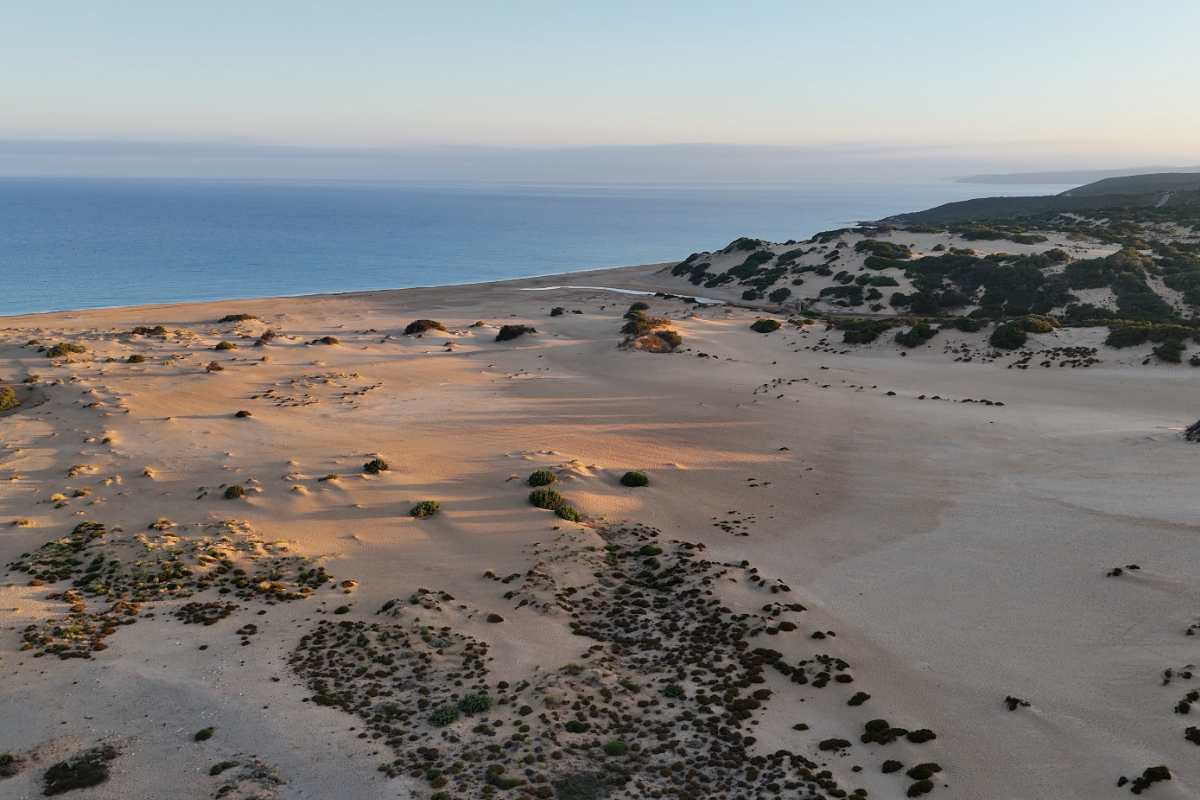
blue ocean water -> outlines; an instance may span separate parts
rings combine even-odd
[[[1049,194],[1064,187],[971,184],[873,185],[528,186],[522,185],[430,186],[338,182],[292,183],[62,179],[0,179],[0,315],[92,307],[349,291],[473,282],[681,259],[693,251],[721,247],[740,235],[776,240],[802,239],[818,231],[985,194]]]

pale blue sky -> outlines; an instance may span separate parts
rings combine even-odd
[[[830,145],[928,147],[1042,167],[1061,154],[1066,165],[1200,162],[1200,1],[1187,0],[1135,3],[1098,0],[975,2],[661,2],[385,2],[120,2],[4,2],[0,16],[0,140],[78,139],[231,142],[331,148],[406,148],[445,144],[520,147],[697,143],[824,147]]]

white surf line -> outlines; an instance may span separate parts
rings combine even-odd
[[[645,290],[637,290],[598,286],[566,285],[556,285],[558,286],[534,287],[521,287],[519,291],[545,291],[563,289],[608,291],[623,294],[641,296],[657,296],[657,292]],[[674,297],[689,298],[694,299],[697,303],[709,305],[719,305],[726,301],[689,295],[682,295],[671,293]]]

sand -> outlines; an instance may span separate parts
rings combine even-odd
[[[635,296],[565,285],[684,292],[689,286],[652,265],[503,283],[342,295],[87,311],[0,319],[0,383],[39,376],[17,411],[0,416],[0,560],[9,565],[90,519],[107,526],[98,550],[125,559],[134,536],[173,549],[211,537],[255,543],[263,563],[282,571],[282,548],[335,576],[309,593],[280,571],[295,600],[171,590],[145,603],[84,659],[21,650],[25,628],[68,613],[70,582],[35,584],[19,568],[0,575],[0,751],[22,758],[22,770],[0,782],[3,797],[40,797],[46,767],[89,748],[111,743],[119,752],[106,783],[71,793],[81,798],[409,798],[438,791],[372,718],[312,701],[320,694],[300,643],[322,626],[392,625],[415,636],[407,650],[487,646],[486,682],[502,705],[434,729],[425,708],[401,728],[451,758],[482,718],[513,732],[515,706],[538,699],[529,736],[553,727],[567,756],[536,763],[524,787],[479,789],[488,761],[474,762],[450,797],[520,796],[590,762],[625,763],[639,778],[613,796],[650,796],[658,785],[643,769],[654,757],[639,713],[679,723],[654,676],[630,689],[630,653],[592,655],[580,628],[615,619],[610,595],[588,595],[596,575],[624,587],[604,553],[658,541],[668,564],[681,543],[702,544],[714,598],[749,620],[749,646],[777,649],[791,665],[824,653],[844,661],[853,683],[795,684],[773,668],[750,676],[772,696],[745,714],[742,759],[788,751],[845,791],[863,788],[874,798],[903,797],[916,782],[904,770],[935,761],[931,798],[1079,798],[1123,796],[1117,778],[1166,764],[1174,777],[1147,790],[1152,797],[1181,798],[1200,794],[1195,746],[1183,738],[1192,718],[1172,711],[1196,682],[1174,675],[1198,660],[1196,640],[1184,634],[1198,617],[1193,465],[1200,452],[1179,433],[1198,416],[1191,368],[1141,364],[1146,348],[1108,351],[1089,330],[1031,336],[1031,344],[1097,346],[1099,365],[1005,369],[1016,357],[956,362],[950,344],[986,349],[981,334],[951,334],[902,358],[890,343],[845,349],[822,322],[761,335],[748,330],[758,310],[645,297],[685,340],[675,354],[620,348],[622,315]],[[574,697],[612,696],[636,720],[620,728],[631,755],[603,755],[602,715],[587,734],[560,733]],[[544,466],[583,520],[571,523],[528,504],[525,476]],[[421,687],[453,705],[472,687],[439,674],[396,679],[397,703],[415,702]],[[936,732],[929,742],[860,743],[865,722]],[[238,608],[212,625],[184,624],[173,615],[188,602],[232,602]],[[706,787],[709,797],[809,797],[803,779],[777,794],[733,782]],[[53,361],[28,340],[82,343],[86,352]],[[406,337],[401,330],[418,317],[442,321],[448,330]],[[538,332],[496,343],[499,324],[530,324]],[[645,470],[650,486],[628,489],[618,480],[627,470]],[[437,515],[416,520],[409,509],[426,498],[441,504]],[[684,674],[682,709],[705,690]],[[166,337],[128,335],[133,326],[162,324]],[[712,742],[695,728],[680,726],[680,742]],[[786,759],[780,774],[793,781],[805,763]],[[391,468],[373,476],[361,467],[378,456]],[[88,613],[108,608],[105,598],[83,597]],[[362,676],[342,681],[348,691],[366,691]],[[818,743],[838,737],[850,746],[821,751]],[[268,327],[280,334],[261,348],[254,342]],[[806,610],[762,611],[771,604],[801,604]],[[662,594],[669,605],[687,594],[680,586]],[[246,489],[242,499],[224,499],[227,485]],[[257,320],[217,322],[228,314],[253,314]],[[1010,712],[1007,695],[1029,702]]]

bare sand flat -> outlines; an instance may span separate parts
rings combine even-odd
[[[1031,337],[1039,346],[1097,346],[1093,367],[1006,369],[1018,356],[961,361],[961,347],[986,349],[982,334],[951,334],[902,358],[894,345],[842,348],[822,324],[787,323],[769,335],[750,331],[756,310],[562,285],[684,292],[688,286],[655,265],[497,284],[66,313],[0,319],[0,381],[18,386],[23,405],[0,416],[0,582],[0,754],[12,755],[0,796],[41,797],[48,767],[86,752],[107,781],[70,793],[81,798],[863,797],[1084,798],[1125,796],[1117,780],[1163,763],[1174,775],[1146,792],[1165,799],[1200,795],[1196,745],[1185,738],[1197,640],[1186,634],[1200,619],[1194,479],[1197,451],[1179,433],[1198,416],[1192,369],[1149,365],[1069,330]],[[619,347],[626,308],[641,298],[683,338],[677,351],[661,353]],[[528,476],[542,468],[579,518],[531,506]],[[530,325],[536,332],[497,342],[500,325]],[[438,320],[446,330],[402,333],[416,319]],[[621,485],[629,470],[645,471],[647,487]],[[410,514],[425,500],[440,504],[432,517]],[[45,348],[62,343],[80,346],[53,359]]]

